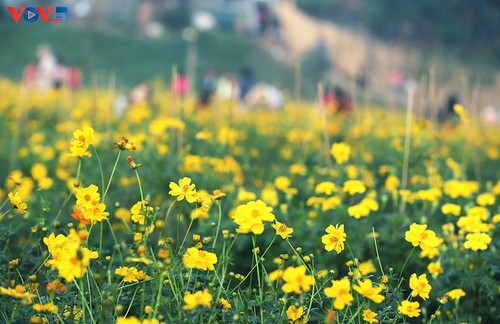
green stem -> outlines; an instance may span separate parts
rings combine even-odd
[[[135,169],[134,172],[135,172],[138,183],[139,188],[140,192],[141,200],[142,201],[144,200],[144,196],[142,187],[139,175],[137,169]]]
[[[262,324],[264,323],[263,304],[263,288],[262,284],[261,279],[260,269],[257,269],[257,277],[259,293],[260,303],[259,312],[260,310],[260,320]],[[255,235],[252,235],[253,251],[254,256],[257,267],[260,263],[260,259],[257,254],[256,248],[256,244]]]
[[[219,215],[218,216],[217,230],[216,231],[214,240],[212,245],[212,249],[215,249],[216,241],[217,241],[220,229],[221,221],[222,216],[221,205],[219,201],[216,201],[216,202],[218,206]]]
[[[113,168],[107,185],[105,190],[103,194],[102,201],[104,202],[106,195],[109,189],[115,172],[118,164],[121,153],[121,150],[119,150]],[[97,157],[97,154],[96,155]],[[104,185],[104,182],[103,183]]]
[[[240,282],[235,288],[233,288],[229,294],[231,294],[236,290],[237,290],[242,283],[246,280],[257,266],[257,264],[255,264],[250,270],[249,272]],[[276,237],[277,236],[275,236],[268,247],[266,249],[261,256],[262,258],[266,254],[272,245]],[[233,246],[231,245],[229,249]]]
[[[402,281],[402,277],[404,269],[411,256],[416,248],[417,247],[413,247],[413,248],[404,263],[399,276],[397,290],[401,285]]]
[[[385,274],[382,266],[380,257],[378,249],[378,247],[375,235],[375,231],[373,227],[372,228],[373,237],[375,248],[376,254],[380,269],[383,276],[385,276]]]
[[[97,152],[96,147],[95,149],[94,145],[91,145],[92,148],[95,154],[96,158],[98,162],[99,169],[101,177],[101,190],[105,189],[104,188],[104,175],[101,161],[98,153]],[[103,197],[102,201],[104,201],[105,192],[103,192]]]
[[[82,307],[83,317],[83,322],[86,323],[85,318],[85,309],[87,310],[90,316],[91,322],[91,323],[95,323],[93,316],[92,311],[89,306],[87,302],[83,291],[78,284],[75,278],[73,281],[73,282],[77,288],[78,292],[79,291],[81,298]],[[82,289],[83,287],[83,282],[82,284]]]

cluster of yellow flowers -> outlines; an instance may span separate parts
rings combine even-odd
[[[82,245],[85,241],[88,233],[83,230],[77,233],[74,229],[71,229],[69,234],[66,236],[62,234],[56,235],[53,233],[43,239],[43,241],[47,247],[52,259],[47,262],[49,266],[58,270],[60,276],[69,282],[76,278],[82,278],[85,274],[91,259],[96,259],[98,256],[98,252],[92,251]]]

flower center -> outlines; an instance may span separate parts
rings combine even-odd
[[[188,192],[189,190],[189,184],[188,186],[187,184],[183,186],[182,189],[184,192]]]
[[[256,218],[259,217],[260,214],[258,210],[254,209],[251,213],[252,217]]]

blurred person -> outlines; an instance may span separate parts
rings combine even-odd
[[[353,112],[353,108],[351,96],[343,89],[338,86],[334,88],[333,99],[334,103],[335,111],[342,114],[350,114]]]
[[[257,12],[257,16],[259,27],[259,36],[264,36],[269,28],[271,24],[272,18],[270,10],[267,4],[263,2],[257,2],[256,4]]]
[[[254,85],[255,84],[255,80],[253,76],[253,73],[252,69],[248,67],[244,67],[240,72],[239,81],[238,80],[239,86],[239,97],[240,101],[244,101],[247,94]]]
[[[72,66],[68,68],[67,75],[67,82],[69,87],[71,91],[77,91],[81,88],[81,84],[82,80],[81,71],[78,67]]]
[[[132,89],[129,95],[129,103],[132,104],[138,104],[146,102],[148,100],[150,93],[150,87],[145,83],[140,83]]]
[[[69,69],[66,65],[65,67],[64,61],[62,57],[58,57],[57,59],[56,57],[56,65],[54,69],[53,76],[53,83],[52,85],[54,89],[59,89],[68,85],[68,73]]]
[[[454,123],[458,121],[458,117],[455,112],[454,107],[457,104],[459,104],[459,100],[457,95],[455,94],[451,94],[448,98],[445,105],[439,110],[437,118],[438,123],[442,124],[448,122],[452,122]]]
[[[491,127],[496,127],[496,126],[500,125],[500,111],[496,109],[493,105],[487,105],[481,109],[481,113],[482,119],[485,125]]]
[[[211,70],[210,70],[206,72],[204,77],[202,81],[202,86],[201,91],[199,95],[199,108],[202,109],[207,108],[210,104],[217,88],[217,81],[215,72]]]
[[[170,86],[170,91],[177,96],[182,99],[186,97],[189,92],[189,87],[190,81],[184,70],[180,69],[178,74],[175,75]]]
[[[48,90],[52,88],[54,84],[54,80],[55,72],[57,68],[57,62],[56,58],[49,47],[46,45],[42,45],[38,47],[37,53],[38,61],[36,73],[36,85],[38,89],[43,92]]]
[[[37,80],[37,65],[34,63],[29,63],[25,68],[23,74],[23,82],[26,86],[30,88],[36,86]]]
[[[247,93],[241,107],[245,111],[251,108],[266,108],[270,110],[274,111],[278,110],[282,108],[284,104],[284,97],[282,92],[278,88],[273,85],[266,83],[258,83]]]
[[[219,77],[217,81],[217,86],[216,95],[219,99],[227,101],[235,101],[238,97],[238,86],[236,78],[233,74],[226,74]]]

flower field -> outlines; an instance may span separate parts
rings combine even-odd
[[[7,81],[0,81],[0,260],[0,323],[239,323],[495,323],[500,311],[499,285],[500,271],[498,228],[500,217],[500,129],[481,125],[467,107],[456,106],[457,119],[440,126],[416,116],[407,129],[405,112],[375,107],[360,107],[353,116],[340,116],[324,110],[314,104],[288,102],[282,111],[238,112],[234,103],[217,101],[210,109],[196,110],[194,98],[183,101],[168,94],[159,82],[149,101],[128,107],[122,115],[114,111],[114,95],[106,89],[94,89],[75,94],[62,90],[41,96]]]

